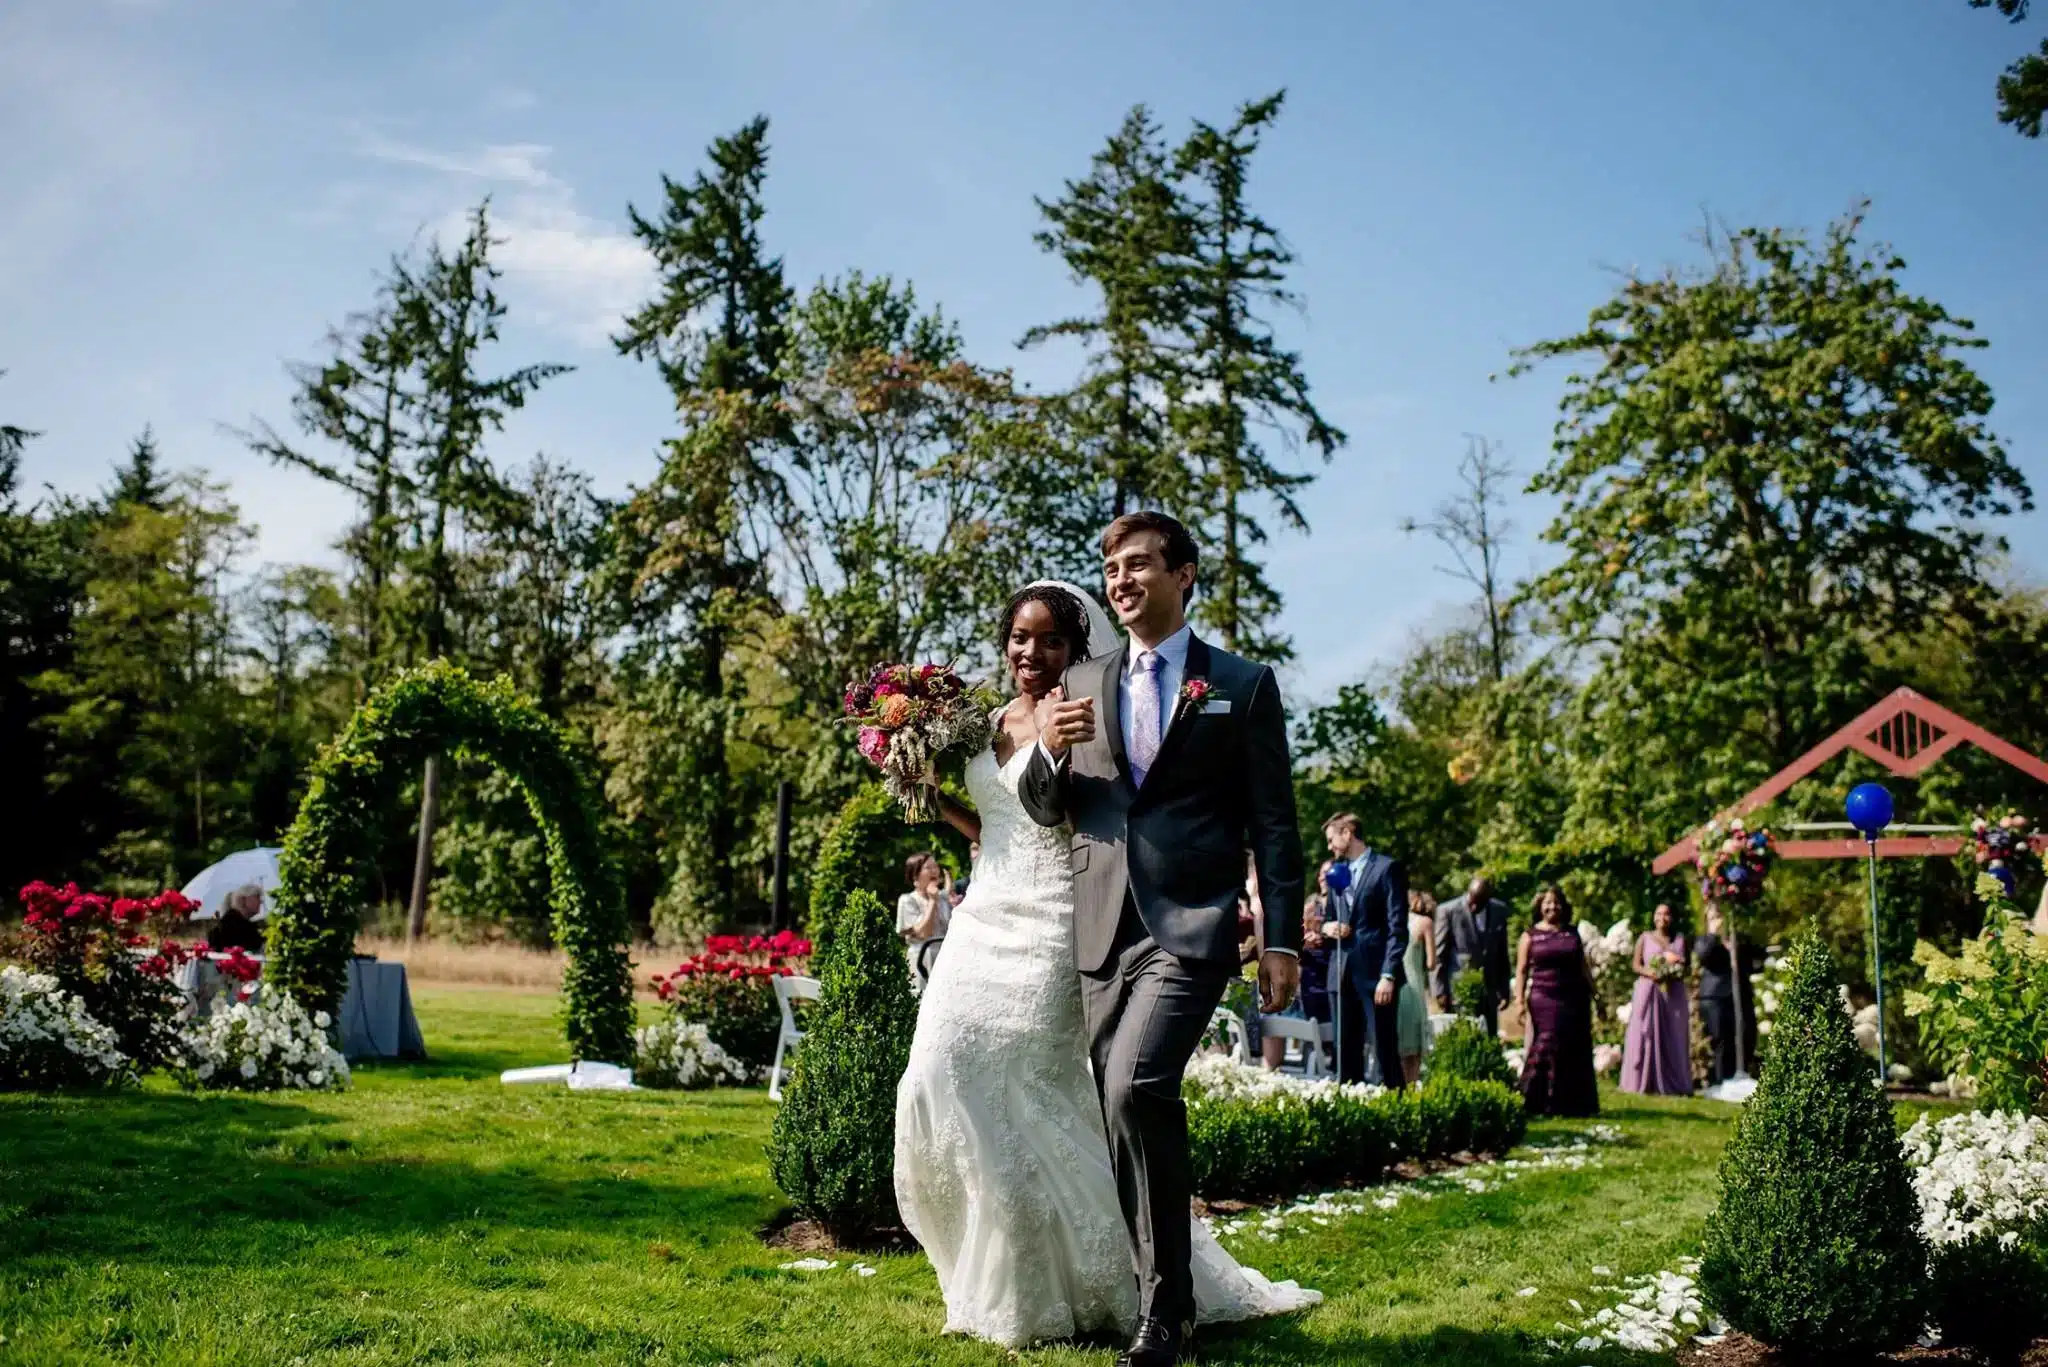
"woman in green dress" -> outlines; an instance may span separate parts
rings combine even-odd
[[[1407,1081],[1412,1084],[1419,1082],[1428,1026],[1429,1006],[1427,987],[1435,970],[1434,898],[1425,891],[1411,890],[1409,894],[1408,941],[1403,960],[1405,978],[1398,1001],[1398,1038]]]

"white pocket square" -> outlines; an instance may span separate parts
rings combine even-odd
[[[1227,699],[1218,699],[1205,702],[1202,707],[1202,712],[1209,715],[1230,713],[1232,709],[1232,702]]]

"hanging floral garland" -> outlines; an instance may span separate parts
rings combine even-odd
[[[1699,855],[1696,862],[1702,875],[1702,895],[1710,902],[1744,904],[1760,897],[1770,865],[1776,856],[1776,845],[1768,828],[1750,832],[1739,818],[1726,824],[1711,822],[1699,833]]]

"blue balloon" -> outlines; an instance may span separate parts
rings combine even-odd
[[[1845,813],[1852,825],[1867,838],[1873,838],[1891,823],[1894,812],[1893,797],[1880,783],[1868,782],[1858,785],[1849,792],[1845,804]]]
[[[1326,882],[1331,891],[1341,894],[1347,891],[1351,885],[1352,871],[1350,863],[1339,861],[1330,867],[1325,876]]]

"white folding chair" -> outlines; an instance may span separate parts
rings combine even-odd
[[[768,1094],[771,1100],[780,1101],[785,1058],[803,1038],[804,1032],[797,1026],[794,1008],[795,1001],[818,1001],[821,990],[819,981],[815,978],[796,976],[783,976],[772,979],[781,1015],[781,1026],[774,1057]]]
[[[1220,1034],[1228,1046],[1229,1056],[1237,1062],[1247,1063],[1251,1060],[1243,1020],[1226,1008],[1218,1007],[1213,1014],[1209,1033],[1213,1036]]]
[[[1298,1071],[1310,1080],[1328,1075],[1330,1071],[1323,1048],[1332,1036],[1330,1027],[1314,1020],[1278,1015],[1261,1015],[1261,1028],[1266,1037],[1280,1039],[1299,1047],[1300,1059],[1298,1064],[1291,1062],[1284,1053],[1280,1068],[1286,1071]]]

